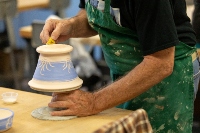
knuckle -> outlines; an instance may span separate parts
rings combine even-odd
[[[45,23],[51,23],[52,21],[52,19],[47,19]]]

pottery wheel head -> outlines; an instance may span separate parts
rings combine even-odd
[[[33,117],[41,120],[52,120],[54,121],[67,120],[75,118],[77,118],[77,116],[51,116],[51,112],[53,111],[57,111],[62,110],[61,108],[53,109],[54,108],[44,107],[40,107],[42,108],[38,108],[32,111],[31,114]]]

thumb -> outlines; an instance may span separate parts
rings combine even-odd
[[[59,38],[60,34],[58,30],[57,32],[56,28],[51,34],[51,38],[55,41]]]

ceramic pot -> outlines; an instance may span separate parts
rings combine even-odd
[[[72,62],[70,57],[70,53],[73,49],[73,47],[69,45],[61,44],[54,44],[52,45],[44,45],[40,46],[35,50],[40,54],[39,56],[38,63],[33,76],[32,80],[30,80],[28,84],[32,89],[40,91],[49,92],[61,92],[73,90],[80,88],[83,82],[78,76],[75,70]]]

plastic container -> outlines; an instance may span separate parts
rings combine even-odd
[[[8,104],[12,104],[16,102],[17,101],[18,93],[14,92],[6,92],[2,94],[2,99],[4,102],[4,103]]]

